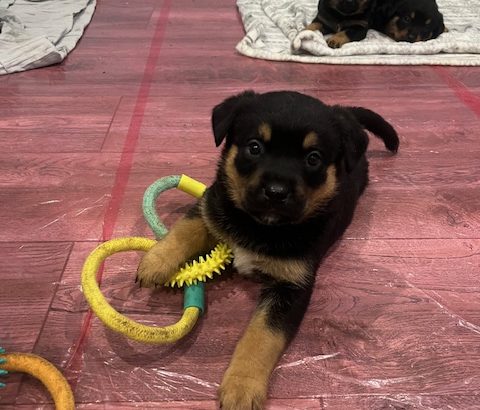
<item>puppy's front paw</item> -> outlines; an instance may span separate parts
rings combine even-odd
[[[349,37],[343,32],[339,32],[330,37],[327,41],[327,43],[330,48],[334,48],[334,49],[342,47],[342,46],[350,41]]]
[[[178,269],[179,265],[184,261],[175,261],[171,254],[170,254],[161,248],[160,243],[145,254],[141,261],[137,270],[137,280],[142,287],[153,287],[157,285],[162,285],[172,278]]]
[[[251,377],[230,375],[225,376],[219,389],[219,397],[220,405],[222,410],[263,410],[267,395],[267,385],[261,381]]]

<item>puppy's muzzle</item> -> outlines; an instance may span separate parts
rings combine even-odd
[[[284,183],[280,182],[273,182],[265,184],[262,190],[264,198],[269,202],[273,204],[283,204],[287,202],[291,195],[291,191],[288,185]]]

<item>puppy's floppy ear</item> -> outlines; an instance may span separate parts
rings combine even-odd
[[[353,115],[346,108],[338,106],[334,106],[333,109],[341,136],[342,146],[342,155],[344,162],[346,171],[349,173],[354,169],[357,163],[367,150],[368,144],[368,137],[366,133],[362,128]]]
[[[438,11],[439,16],[438,21],[434,29],[432,34],[432,38],[436,38],[441,34],[448,31],[444,24],[443,15],[439,12]]]
[[[244,105],[246,102],[250,101],[254,98],[255,94],[253,91],[246,91],[242,93],[228,98],[218,105],[214,107],[211,120],[215,143],[218,148],[227,135],[235,117],[238,112],[240,107]]]
[[[400,1],[398,0],[384,0],[378,4],[377,5],[375,9],[375,13],[382,16],[386,19],[390,20],[394,15],[397,10],[397,6]]]

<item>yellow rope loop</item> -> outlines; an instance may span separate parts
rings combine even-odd
[[[56,410],[74,410],[75,406],[74,397],[70,386],[60,371],[52,364],[43,358],[33,354],[15,353],[9,353],[5,354],[0,354],[0,358],[6,359],[6,362],[1,364],[0,368],[12,372],[21,372],[26,373],[38,379],[47,389],[51,395],[55,404]]]
[[[93,311],[98,317],[107,327],[132,339],[140,342],[154,344],[172,343],[180,339],[190,332],[199,317],[200,311],[197,307],[190,307],[185,309],[181,318],[177,323],[165,327],[149,326],[138,323],[119,313],[109,304],[101,292],[98,284],[96,278],[97,273],[101,265],[107,257],[115,253],[134,250],[143,251],[147,251],[157,242],[148,238],[134,237],[130,237],[111,240],[100,245],[89,255],[83,267],[81,283],[84,295]]]
[[[203,309],[203,286],[196,294],[194,285],[204,282],[209,278],[213,278],[214,273],[220,274],[227,264],[231,262],[233,257],[232,251],[224,244],[218,244],[209,255],[187,264],[165,285],[170,287],[188,285],[185,295],[184,312],[180,320],[175,324],[164,327],[149,326],[138,323],[117,312],[107,301],[101,292],[96,279],[97,272],[107,257],[115,253],[135,250],[147,252],[157,242],[148,238],[134,237],[111,240],[100,245],[91,253],[85,262],[82,273],[82,288],[85,296],[92,310],[107,327],[132,339],[140,342],[156,344],[175,342],[187,334],[194,326],[200,314],[200,308]],[[144,197],[144,213],[149,224],[159,237],[163,236],[166,229],[157,216],[153,204],[157,194],[178,184],[177,188],[196,197],[201,197],[206,189],[205,185],[184,175],[180,177],[174,176],[161,178],[148,188]],[[201,295],[200,299],[197,295]]]

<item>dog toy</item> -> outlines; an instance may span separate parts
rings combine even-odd
[[[147,238],[131,237],[110,240],[97,247],[88,257],[83,267],[81,280],[83,292],[92,310],[107,327],[132,339],[141,342],[154,344],[171,343],[177,341],[191,331],[204,307],[204,283],[207,278],[212,278],[214,273],[219,274],[232,259],[232,253],[225,244],[220,244],[207,256],[191,263],[182,268],[166,286],[176,286],[180,287],[186,284],[184,295],[184,311],[182,317],[177,323],[165,327],[149,326],[138,323],[117,312],[106,300],[100,290],[96,277],[98,270],[107,257],[115,253],[134,250],[139,251],[148,251],[157,242]],[[149,187],[145,193],[143,203],[143,209],[146,220],[158,239],[162,237],[167,233],[167,229],[160,220],[155,210],[155,201],[159,194],[171,188],[177,188],[196,197],[201,197],[206,188],[203,184],[183,175],[164,177],[157,181]]]
[[[144,216],[148,224],[158,239],[166,235],[168,231],[157,214],[155,205],[158,197],[162,192],[175,187],[197,198],[201,197],[206,189],[205,185],[185,175],[180,176],[172,176],[161,178],[148,187],[144,195],[142,208]],[[177,287],[181,287],[185,284],[190,286],[213,278],[213,273],[221,274],[227,264],[231,262],[232,258],[232,251],[224,244],[219,244],[205,257],[201,256],[198,261],[194,261],[185,265],[165,286]]]
[[[14,353],[5,353],[4,349],[0,348],[0,375],[5,375],[9,372],[21,372],[26,373],[38,379],[47,389],[51,395],[55,404],[56,410],[71,410],[75,409],[74,397],[71,388],[67,381],[58,369],[52,364],[46,360],[34,354]]]

